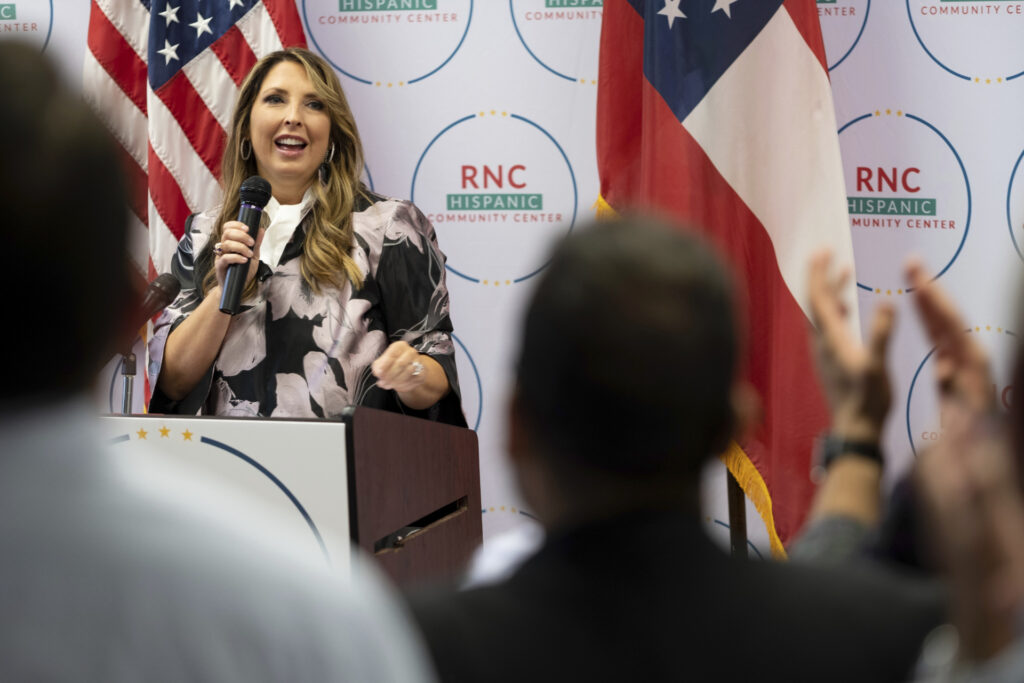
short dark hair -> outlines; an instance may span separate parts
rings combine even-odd
[[[8,251],[7,263],[9,295],[3,311],[8,324],[7,347],[8,360],[0,376],[0,399],[8,401],[40,394],[64,394],[86,388],[95,378],[103,362],[111,355],[126,307],[133,298],[127,256],[127,205],[117,157],[109,135],[87,106],[59,80],[58,75],[36,46],[0,40],[0,129],[8,133],[0,159],[0,241]]]
[[[686,229],[646,219],[633,218],[592,224],[573,233],[558,246],[533,295],[526,316],[522,346],[517,369],[517,409],[533,443],[541,447],[551,466],[569,477],[584,470],[636,478],[684,477],[691,481],[707,457],[724,449],[732,432],[733,412],[730,398],[736,366],[738,344],[731,277],[712,250]]]

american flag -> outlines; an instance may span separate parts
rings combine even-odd
[[[764,423],[750,440],[734,446],[723,458],[765,520],[776,556],[784,554],[783,544],[799,530],[811,500],[810,461],[813,439],[828,426],[828,415],[809,352],[806,271],[811,251],[828,245],[842,263],[854,263],[830,85],[814,0],[604,0],[598,103],[598,161],[603,204],[611,209],[653,206],[701,228],[728,258],[745,286],[748,354],[744,369],[762,398]],[[852,321],[859,320],[853,282],[846,293]]]
[[[305,38],[294,0],[92,0],[84,68],[85,95],[106,121],[123,148],[124,160],[131,186],[132,213],[136,239],[132,255],[142,276],[149,280],[168,269],[188,214],[215,206],[220,200],[220,164],[239,84],[259,58],[282,47],[305,46]]]

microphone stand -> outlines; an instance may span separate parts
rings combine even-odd
[[[136,355],[130,350],[122,356],[121,366],[122,384],[122,397],[121,414],[126,415],[132,414],[133,392],[133,388],[137,367],[137,362]]]
[[[159,313],[174,301],[180,290],[180,284],[173,274],[165,273],[160,275],[149,284],[143,297],[139,310],[138,329],[147,324],[148,320]],[[121,355],[122,397],[121,414],[126,415],[132,414],[133,388],[137,367],[137,359],[132,349],[139,337],[136,336]]]

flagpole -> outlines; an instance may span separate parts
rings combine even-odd
[[[747,559],[747,535],[745,495],[739,483],[731,472],[727,469],[725,474],[727,482],[727,489],[731,553],[733,557]]]

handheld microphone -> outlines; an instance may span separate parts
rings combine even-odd
[[[271,196],[271,187],[268,181],[259,176],[251,176],[242,183],[240,190],[241,203],[237,220],[245,224],[251,238],[256,239],[263,210]],[[227,269],[220,305],[220,311],[234,316],[239,311],[241,296],[248,274],[249,262],[242,264],[231,264]]]

